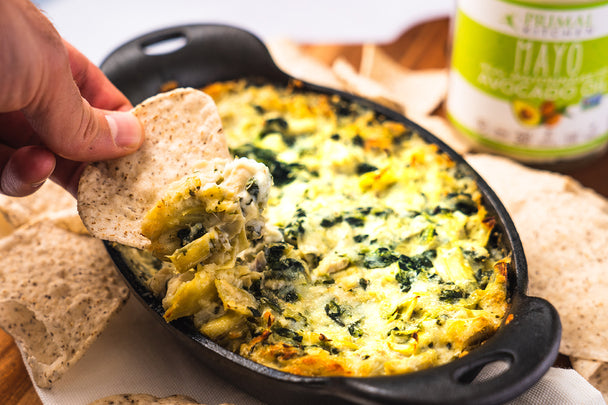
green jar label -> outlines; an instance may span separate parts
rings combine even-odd
[[[579,156],[593,151],[602,146],[608,137],[608,4],[561,8],[534,7],[502,0],[459,0],[454,29],[452,64],[447,108],[450,119],[465,133],[484,145],[523,160],[552,160]]]

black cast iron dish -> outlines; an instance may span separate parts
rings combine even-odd
[[[168,325],[201,359],[204,364],[240,388],[265,402],[279,404],[357,403],[362,404],[499,404],[516,397],[541,378],[557,357],[562,327],[557,312],[546,300],[527,296],[527,268],[522,246],[511,219],[494,193],[478,175],[471,170],[484,196],[488,209],[497,219],[507,247],[513,253],[513,262],[508,275],[512,320],[500,327],[498,332],[481,346],[462,358],[445,365],[405,375],[361,378],[345,377],[307,377],[289,374],[265,367],[226,350],[203,336],[187,321],[179,320]],[[293,79],[277,68],[263,43],[251,34],[233,27],[217,25],[190,25],[161,30],[135,39],[116,50],[102,63],[102,69],[114,84],[135,104],[157,93],[164,83],[174,80],[181,86],[200,87],[211,82],[239,78],[260,78],[282,85]],[[363,99],[329,89],[304,83],[304,89],[325,93],[339,94],[346,99],[361,102],[389,118],[403,123],[417,132],[431,143],[435,143],[454,160],[468,167],[461,157],[432,135],[401,115]],[[138,297],[157,315],[160,322],[165,323],[162,317],[164,311],[159,300],[148,291],[117,249],[106,243],[110,254]],[[481,382],[471,382],[483,366],[496,361],[508,364],[508,369],[497,377]]]

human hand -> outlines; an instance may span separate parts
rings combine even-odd
[[[0,0],[0,192],[11,196],[24,196],[35,192],[49,177],[75,195],[80,175],[87,162],[115,158],[134,152],[144,142],[140,122],[127,111],[132,107],[127,98],[83,55],[62,39],[47,18],[28,0]]]

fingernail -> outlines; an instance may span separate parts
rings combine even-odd
[[[48,179],[44,179],[44,180],[38,182],[32,183],[30,184],[31,188],[36,189],[40,188],[46,181]]]
[[[137,147],[141,144],[142,138],[142,132],[141,125],[136,117],[129,112],[112,112],[105,115],[115,144],[116,145],[123,148],[132,149]]]

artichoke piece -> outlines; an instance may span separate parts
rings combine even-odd
[[[201,264],[215,264],[219,266],[229,266],[234,264],[237,254],[249,246],[247,235],[248,224],[253,223],[259,228],[265,223],[262,212],[265,207],[271,182],[268,170],[265,166],[249,159],[238,159],[233,161],[218,160],[202,163],[198,171],[172,184],[164,196],[145,216],[142,223],[142,234],[151,240],[149,251],[162,260],[171,261],[178,272],[182,273]],[[254,235],[260,237],[262,229]]]

